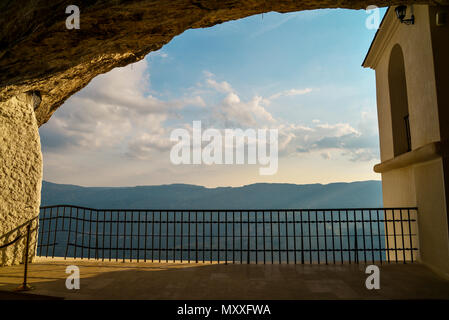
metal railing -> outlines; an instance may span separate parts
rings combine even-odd
[[[39,216],[35,216],[35,217],[29,220],[25,223],[15,229],[0,237],[0,240],[4,238],[9,238],[13,233],[17,233],[14,239],[1,245],[0,246],[0,250],[5,249],[5,250],[9,247],[13,245],[18,243],[23,238],[25,238],[25,246],[23,254],[24,274],[23,283],[14,291],[27,291],[32,289],[32,287],[28,285],[27,281],[28,279],[28,266],[30,255],[30,247],[31,235],[37,228],[32,229],[33,222],[37,220]],[[24,227],[26,231],[21,231]]]
[[[377,208],[246,210],[150,210],[94,209],[68,205],[41,207],[37,252],[39,256],[121,261],[240,263],[366,263],[415,262],[418,254],[418,242],[416,229],[417,208]]]

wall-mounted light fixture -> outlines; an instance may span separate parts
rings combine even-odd
[[[402,23],[406,23],[404,24],[410,25],[414,24],[415,20],[415,18],[413,12],[413,10],[411,16],[409,19],[405,19],[407,11],[407,6],[405,5],[400,5],[395,8],[395,10],[397,17],[400,21]]]

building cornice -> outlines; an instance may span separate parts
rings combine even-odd
[[[448,150],[448,145],[447,141],[445,142],[437,141],[425,145],[409,152],[400,155],[392,159],[385,161],[374,166],[374,172],[379,173],[384,173],[392,170],[399,169],[407,167],[436,159],[442,157],[447,157],[449,153]]]

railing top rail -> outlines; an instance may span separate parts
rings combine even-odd
[[[119,212],[123,211],[134,212],[191,212],[250,212],[289,211],[287,212],[298,211],[306,212],[309,211],[372,211],[377,210],[381,211],[396,210],[418,210],[418,207],[386,207],[364,208],[285,208],[277,209],[273,208],[267,209],[200,209],[170,209],[166,208],[156,209],[139,209],[129,208],[125,209],[109,208],[92,208],[73,205],[62,204],[60,205],[43,206],[39,208],[42,209],[58,208],[62,207],[80,209],[94,211],[104,211]]]

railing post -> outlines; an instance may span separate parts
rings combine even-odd
[[[23,284],[16,289],[16,291],[28,291],[34,288],[30,287],[27,283],[28,263],[29,250],[30,234],[32,220],[27,226],[27,230],[26,243],[24,257],[25,260],[24,265],[24,279]]]
[[[356,210],[354,210],[354,222],[355,240],[355,244],[354,242],[355,249],[354,247],[355,253],[355,263],[357,264],[359,263],[358,250],[358,242],[357,225],[357,217]]]

